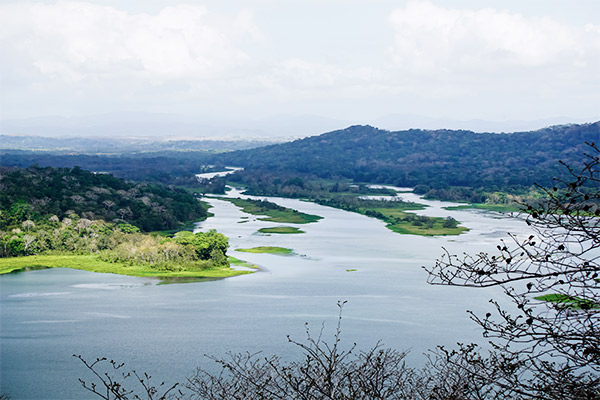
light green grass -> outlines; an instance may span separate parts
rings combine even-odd
[[[315,215],[303,213],[293,209],[288,208],[284,208],[284,210],[272,209],[260,206],[248,200],[237,198],[221,198],[221,200],[229,201],[242,209],[243,212],[255,215],[264,215],[268,217],[264,218],[257,218],[262,221],[268,221],[282,223],[286,223],[305,224],[319,221],[323,217]]]
[[[259,268],[256,264],[250,263],[244,260],[241,260],[232,256],[228,256],[228,259],[231,265],[248,268],[254,269],[258,269]]]
[[[130,265],[123,263],[114,263],[103,261],[93,255],[41,255],[39,256],[33,256],[10,258],[0,258],[0,274],[32,268],[69,268],[101,273],[109,273],[140,277],[169,278],[224,278],[248,273],[251,271],[240,271],[225,267],[204,268],[200,267],[196,269],[190,268],[180,271],[164,271],[158,270],[146,265]]]
[[[241,252],[256,253],[265,253],[272,254],[289,255],[293,254],[293,250],[287,248],[268,246],[261,246],[252,248],[244,249],[237,249],[235,250]]]
[[[305,233],[305,232],[296,227],[289,227],[285,226],[283,227],[274,227],[262,228],[257,231],[259,232],[272,234],[270,233],[281,234],[298,234]]]

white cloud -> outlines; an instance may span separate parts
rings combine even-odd
[[[36,79],[77,83],[84,81],[119,79],[145,79],[157,83],[179,79],[200,80],[218,76],[247,62],[250,56],[243,50],[243,43],[248,40],[259,40],[262,35],[252,20],[252,14],[245,10],[233,17],[212,13],[203,6],[186,4],[166,7],[156,15],[132,14],[112,8],[84,2],[60,1],[54,4],[21,2],[17,4],[0,5],[0,46],[3,60],[14,60],[14,71],[7,65],[3,69],[14,77],[19,75],[18,69],[27,64],[40,74]]]
[[[43,2],[25,1],[0,2],[0,75],[2,90],[0,109],[5,116],[56,114],[80,114],[127,109],[212,115],[250,114],[295,111],[329,114],[406,112],[447,115],[458,109],[469,109],[476,116],[488,109],[528,114],[530,104],[538,104],[538,114],[545,114],[549,106],[554,113],[593,109],[600,92],[600,25],[568,23],[559,15],[533,17],[528,14],[492,9],[448,9],[448,1],[407,1],[402,9],[395,0],[377,2],[359,1],[308,2],[188,0],[190,5],[168,0],[120,2],[116,0],[48,0]],[[462,2],[477,7],[480,1]],[[245,4],[253,4],[253,10],[244,9]]]
[[[417,76],[441,78],[448,83],[455,84],[462,79],[487,80],[491,78],[508,79],[529,79],[532,74],[544,79],[565,78],[575,81],[594,79],[600,63],[600,37],[596,26],[572,26],[547,17],[527,17],[520,14],[488,8],[477,10],[446,9],[427,1],[410,1],[404,8],[393,11],[389,19],[395,35],[390,51],[396,70]]]

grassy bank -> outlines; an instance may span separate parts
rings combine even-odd
[[[228,267],[211,267],[207,268],[199,263],[196,268],[190,267],[184,270],[174,271],[161,271],[146,265],[131,265],[124,263],[115,262],[115,263],[103,261],[93,255],[42,255],[38,256],[32,256],[9,258],[0,258],[0,274],[32,268],[69,268],[93,272],[108,273],[140,277],[167,278],[222,278],[251,273],[247,271],[234,270]]]
[[[248,268],[253,269],[258,269],[259,267],[255,264],[250,263],[246,261],[235,258],[236,257],[229,256],[228,259],[231,265],[238,267]]]
[[[305,233],[305,232],[296,227],[289,227],[286,226],[282,227],[274,227],[262,228],[257,231],[261,233],[274,234],[298,234]]]
[[[293,254],[293,250],[287,248],[268,246],[262,246],[258,247],[244,249],[237,249],[235,250],[241,252],[254,253],[265,253],[272,254],[289,255]]]
[[[250,214],[262,216],[267,216],[267,218],[259,218],[259,220],[283,223],[305,224],[319,221],[323,217],[316,215],[303,213],[296,210],[280,206],[274,203],[263,200],[255,200],[236,198],[219,198],[222,200],[228,201],[241,208],[243,212]]]

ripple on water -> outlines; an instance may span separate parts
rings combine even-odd
[[[155,285],[157,283],[149,282],[143,283],[84,283],[71,285],[71,287],[85,289],[91,289],[112,290],[122,289],[137,288],[147,286]]]
[[[32,292],[28,293],[21,293],[9,295],[6,297],[13,298],[23,298],[36,297],[57,296],[69,295],[72,292]]]

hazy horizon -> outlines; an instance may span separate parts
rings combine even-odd
[[[170,1],[162,0],[120,2],[115,0],[61,1],[0,1],[0,55],[5,62],[1,64],[0,132],[14,134],[71,135],[71,127],[83,136],[99,134],[110,136],[154,129],[144,117],[134,120],[127,115],[145,115],[158,124],[175,119],[177,126],[150,135],[294,137],[312,135],[354,124],[370,124],[384,129],[429,128],[468,129],[478,131],[506,131],[538,129],[550,124],[592,122],[600,119],[596,106],[600,101],[600,26],[594,17],[600,14],[600,2],[585,0],[574,3],[561,0],[520,2],[516,1],[468,0],[437,1],[297,0]],[[104,115],[118,120],[123,115],[122,130],[106,127],[111,123],[93,118]]]

